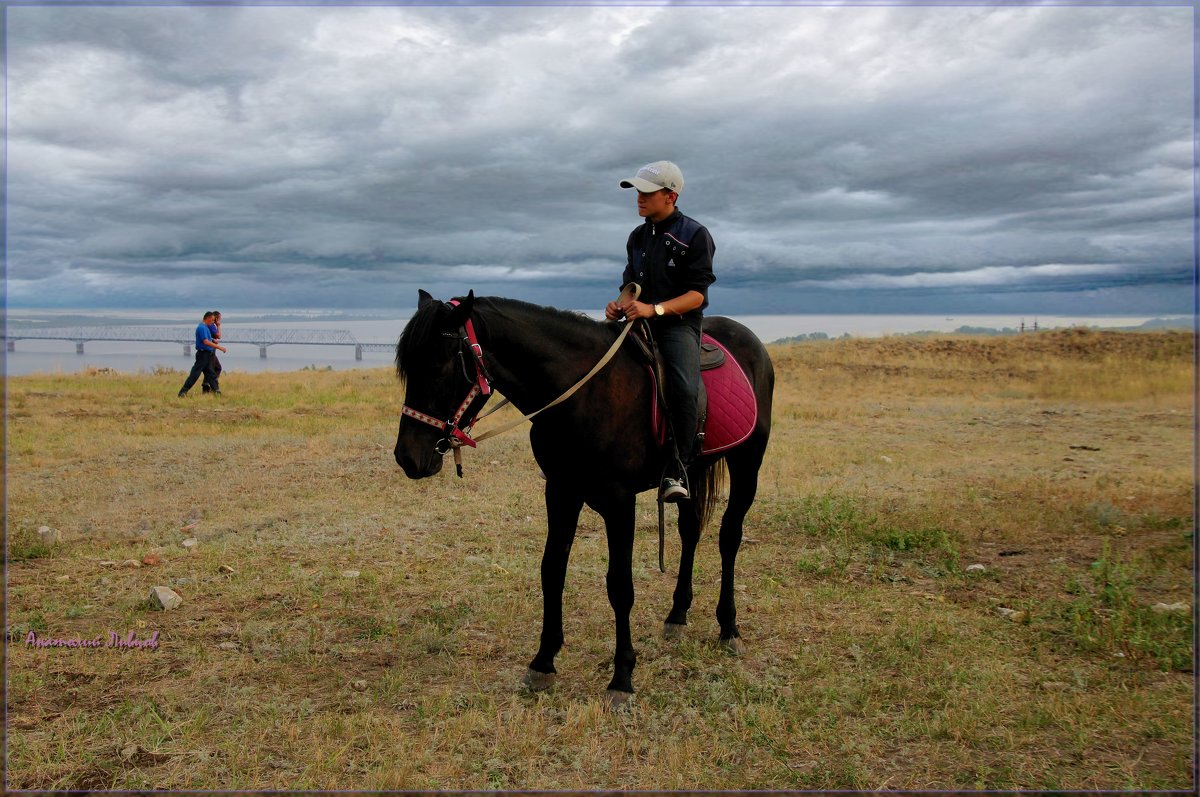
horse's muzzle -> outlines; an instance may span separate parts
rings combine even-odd
[[[414,456],[407,447],[397,446],[394,451],[395,460],[408,478],[415,480],[435,475],[441,470],[444,458],[431,449],[426,449],[423,456]]]

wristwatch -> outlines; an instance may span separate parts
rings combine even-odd
[[[665,309],[663,305],[655,303],[653,307],[655,314],[660,317],[665,315]]]

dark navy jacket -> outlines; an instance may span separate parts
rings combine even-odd
[[[709,231],[700,223],[676,210],[669,218],[657,223],[647,220],[630,234],[627,244],[627,264],[623,276],[623,284],[636,281],[643,288],[638,301],[654,304],[667,301],[694,289],[705,297],[700,307],[681,316],[664,317],[655,321],[685,322],[699,330],[704,310],[708,304],[707,289],[715,280],[712,265],[715,246]]]

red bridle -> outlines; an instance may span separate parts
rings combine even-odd
[[[412,408],[406,404],[402,408],[402,414],[446,432],[448,436],[435,443],[435,450],[442,455],[462,445],[476,447],[476,441],[469,435],[479,412],[493,392],[483,360],[482,349],[477,339],[472,321],[469,317],[459,332],[461,347],[470,350],[475,367],[475,378],[469,391],[452,416],[445,421]],[[451,305],[457,305],[458,301],[451,301]]]

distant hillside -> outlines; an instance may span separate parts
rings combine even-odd
[[[1174,329],[1189,330],[1194,328],[1194,319],[1187,317],[1176,317],[1172,318],[1156,318],[1145,322],[1141,325],[1131,329]]]
[[[961,326],[952,331],[923,330],[905,333],[894,333],[887,337],[934,337],[956,335],[1002,336],[1037,333],[1041,334],[1053,331],[1045,328],[1035,330],[1032,323],[1023,329],[1006,327],[1000,329],[987,327]],[[1145,331],[1190,330],[1194,329],[1192,317],[1171,317],[1169,318],[1155,318],[1136,326],[1120,327],[1104,327],[1093,325],[1081,325],[1073,327],[1056,328],[1056,330],[1069,329],[1083,329],[1097,331],[1136,332]],[[833,340],[831,336],[823,332],[815,332],[777,339],[773,343],[788,343]],[[846,333],[835,339],[848,339],[854,337],[849,333]]]

